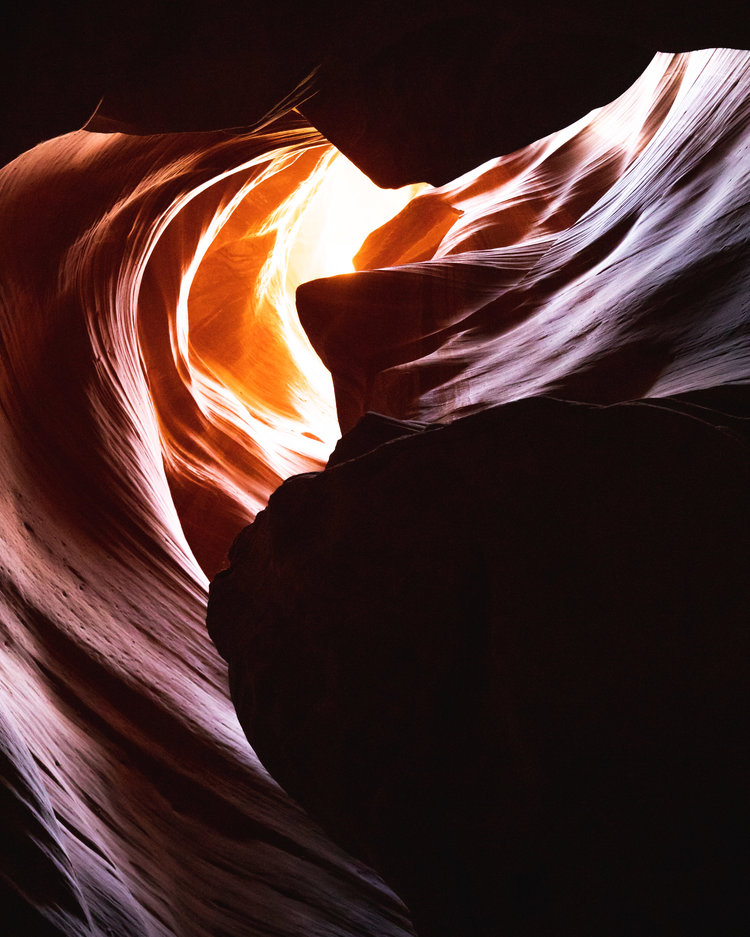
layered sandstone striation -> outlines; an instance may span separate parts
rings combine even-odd
[[[737,565],[745,560],[743,382],[747,380],[747,53],[727,51],[659,56],[622,99],[508,157],[495,136],[480,139],[482,167],[461,148],[394,168],[389,180],[445,182],[446,164],[466,174],[440,188],[376,193],[291,106],[315,90],[321,128],[344,114],[336,88],[381,87],[366,106],[391,101],[394,130],[410,108],[387,91],[398,42],[422,33],[402,3],[397,35],[381,24],[371,66],[356,51],[377,18],[305,21],[277,56],[289,3],[258,19],[233,19],[229,4],[189,8],[182,27],[153,32],[150,5],[133,4],[114,24],[76,4],[76,43],[60,58],[64,16],[28,33],[9,31],[15,52],[2,58],[19,90],[5,117],[8,164],[0,171],[0,733],[3,915],[13,937],[195,937],[256,934],[403,935],[412,929],[403,905],[360,857],[377,863],[430,929],[424,906],[443,897],[447,922],[459,897],[488,895],[488,881],[423,884],[392,852],[471,845],[470,826],[517,829],[523,862],[492,845],[484,877],[504,869],[500,913],[529,921],[530,907],[572,912],[559,897],[566,879],[544,874],[573,832],[573,868],[589,869],[609,826],[605,789],[615,783],[614,821],[628,819],[624,773],[650,806],[623,841],[622,879],[603,864],[598,891],[644,881],[634,863],[659,791],[680,791],[664,816],[667,833],[680,827],[691,803],[702,805],[690,830],[716,861],[702,878],[691,846],[670,895],[695,882],[694,919],[737,896],[727,817],[744,832],[738,788],[744,639],[731,605],[744,599]],[[226,669],[205,631],[208,578],[222,566],[228,545],[287,476],[311,474],[288,485],[236,549],[211,625],[232,666],[236,703],[275,780],[246,743],[227,690]],[[321,544],[320,566],[303,569],[284,600],[303,614],[308,582],[320,633],[270,627],[275,604],[239,566],[248,554],[264,588]],[[518,641],[515,676],[526,714],[498,698],[513,682],[473,679],[473,668],[496,666],[485,645],[467,647],[457,620]],[[421,727],[441,723],[466,764],[482,749],[491,778],[512,741],[514,811],[466,771]],[[601,826],[583,844],[574,782],[603,746],[609,760],[591,782]],[[547,571],[578,630],[550,632],[542,609]],[[693,630],[647,630],[644,584]],[[342,427],[353,427],[368,409],[386,411],[341,442],[330,469],[320,473],[339,435],[333,385]],[[32,144],[82,123],[101,96],[99,129],[131,129],[132,134],[81,131]],[[278,513],[285,559],[255,552]],[[343,852],[278,786],[279,779],[358,857]],[[431,808],[473,802],[445,828],[431,825]],[[390,646],[364,625],[377,611],[377,628],[409,618]],[[503,511],[521,525],[524,504],[531,520],[513,554]],[[505,609],[493,566],[500,554],[513,599]],[[550,771],[567,780],[565,809],[556,814]],[[609,516],[623,559],[605,567]],[[416,624],[429,611],[441,630],[431,645]],[[600,723],[577,717],[593,697],[604,701]],[[426,776],[440,778],[430,800],[412,810]],[[675,398],[689,392],[688,403],[619,405],[635,398]],[[609,644],[585,622],[622,623]],[[652,669],[638,684],[637,636]],[[360,248],[355,275],[331,279]],[[334,383],[295,316],[295,288],[303,321]],[[508,480],[502,491],[486,483],[490,467]],[[718,767],[710,780],[692,770],[710,760]],[[694,396],[731,383],[730,397]],[[467,115],[467,127],[490,124],[484,112]],[[372,465],[385,472],[387,492],[378,491]],[[650,755],[664,743],[664,775]],[[333,54],[334,34],[348,51],[346,61]],[[266,649],[242,650],[261,631]],[[636,910],[662,914],[646,895]],[[681,667],[665,670],[679,641]],[[624,569],[621,604],[610,596]],[[360,584],[363,609],[345,589]],[[458,89],[445,118],[462,110]],[[549,841],[538,830],[559,816]],[[602,686],[602,661],[617,678]],[[351,574],[339,589],[339,558]],[[581,758],[564,760],[565,738]],[[299,517],[281,507],[299,497]],[[695,724],[678,726],[678,706]],[[349,525],[360,518],[361,548]]]
[[[225,669],[205,631],[206,575],[220,567],[228,544],[285,476],[321,466],[336,436],[329,383],[315,384],[315,362],[299,326],[284,319],[293,298],[268,259],[279,240],[274,213],[304,183],[314,190],[335,153],[306,123],[295,117],[266,134],[244,137],[180,135],[151,138],[78,132],[51,141],[23,155],[0,173],[0,480],[0,741],[1,797],[0,930],[8,937],[128,937],[320,933],[350,935],[376,932],[399,937],[410,930],[403,907],[373,874],[337,849],[280,789],[247,745],[227,694]]]

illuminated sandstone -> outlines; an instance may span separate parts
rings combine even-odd
[[[445,420],[500,402],[540,394],[600,403],[676,393],[747,378],[748,334],[727,324],[746,320],[747,254],[745,243],[748,177],[743,143],[748,133],[746,53],[724,51],[657,57],[639,81],[613,104],[521,152],[493,161],[446,186],[420,195],[405,212],[368,239],[366,254],[388,269],[306,283],[297,295],[302,322],[333,376],[342,428],[349,429],[368,409],[414,419]],[[432,258],[404,264],[398,232],[411,233],[419,201],[427,218],[444,205],[462,212],[433,248]]]
[[[290,116],[261,133],[133,137],[76,133],[32,149],[0,172],[0,447],[2,567],[0,698],[11,816],[31,858],[2,867],[31,914],[68,935],[237,935],[257,932],[403,935],[409,927],[401,907],[372,874],[334,847],[269,778],[245,742],[226,692],[226,672],[204,630],[207,576],[221,565],[228,543],[286,476],[320,468],[337,436],[329,382],[292,315],[291,294],[298,281],[338,272],[340,255],[285,272],[271,227],[249,244],[245,227],[285,212],[328,150],[304,121]],[[747,379],[744,211],[747,54],[724,52],[656,61],[623,112],[622,103],[442,188],[417,195],[396,221],[368,239],[358,256],[360,267],[414,265],[382,274],[366,270],[349,278],[357,297],[348,319],[337,305],[341,281],[317,280],[299,294],[311,338],[333,369],[345,427],[367,407],[449,421],[466,411],[547,392],[610,400]],[[268,273],[260,322],[248,300],[263,269]],[[57,865],[39,889],[36,845]],[[371,329],[371,298],[390,326]],[[390,196],[374,227],[399,207]],[[423,309],[428,276],[437,306]],[[279,172],[259,182],[272,157]],[[334,314],[349,342],[330,331]],[[651,329],[655,297],[662,318]]]
[[[274,230],[252,232],[249,224],[264,223],[305,185],[326,185],[322,169],[336,159],[314,131],[294,117],[265,136],[165,136],[153,139],[78,133],[50,141],[24,155],[0,173],[2,298],[0,317],[0,445],[2,574],[0,689],[4,840],[3,913],[23,912],[18,935],[108,936],[246,934],[268,926],[272,932],[295,933],[300,927],[354,933],[366,926],[400,937],[407,926],[403,911],[381,883],[329,843],[268,776],[246,744],[227,695],[225,671],[204,629],[207,576],[221,565],[229,543],[285,475],[321,466],[337,434],[329,381],[320,363],[309,374],[310,346],[291,316],[298,272],[268,266]],[[308,262],[303,244],[296,265],[311,273],[342,269],[340,253]],[[264,268],[277,298],[246,308]],[[377,225],[409,197],[388,192],[372,223]],[[202,266],[223,272],[212,295]],[[375,189],[357,172],[342,184]],[[224,314],[220,334],[212,333],[212,315]],[[365,232],[352,234],[351,257]]]

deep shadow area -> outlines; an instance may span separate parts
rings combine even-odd
[[[747,678],[750,541],[748,393],[740,387],[603,407],[539,398],[508,404],[427,432],[409,423],[396,435],[395,423],[369,415],[352,433],[351,456],[320,473],[289,479],[232,547],[231,567],[211,584],[208,629],[230,666],[232,695],[247,736],[273,774],[346,847],[375,866],[406,900],[422,937],[561,934],[672,937],[742,934],[750,911],[746,742],[750,696]]]
[[[228,0],[195,0],[182,4],[83,0],[67,6],[32,0],[6,20],[0,40],[0,116],[4,130],[0,164],[45,139],[88,125],[93,129],[148,133],[253,127],[296,106],[350,158],[381,185],[398,186],[414,180],[442,184],[488,159],[524,146],[617,96],[639,75],[654,52],[716,47],[746,48],[750,41],[743,2],[722,0],[705,8],[686,7],[676,0],[616,2],[604,9],[592,0],[532,0],[521,7],[500,9],[493,0],[470,0],[458,11],[450,0],[367,1],[345,6],[330,0],[310,6],[291,0],[257,5]]]

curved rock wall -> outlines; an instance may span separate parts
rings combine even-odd
[[[226,673],[204,630],[207,576],[220,566],[227,545],[286,475],[320,469],[337,435],[331,386],[289,310],[296,283],[315,280],[298,293],[303,323],[333,375],[340,421],[347,428],[368,408],[441,421],[517,398],[553,392],[579,400],[607,402],[747,380],[746,225],[748,54],[724,51],[659,57],[632,91],[608,108],[512,156],[501,158],[438,190],[425,190],[363,246],[357,275],[319,280],[342,267],[303,263],[287,278],[285,245],[304,232],[292,210],[295,192],[306,204],[331,169],[331,152],[305,122],[293,117],[251,135],[193,134],[145,137],[75,133],[30,150],[0,172],[0,421],[2,576],[0,691],[7,841],[21,844],[1,867],[4,901],[26,920],[18,934],[179,935],[402,933],[410,928],[402,906],[373,874],[338,850],[271,781],[245,742],[226,692]],[[380,212],[359,237],[397,211],[417,190]]]
[[[497,403],[543,393],[598,403],[675,393],[747,378],[748,342],[747,152],[750,67],[747,53],[724,50],[656,57],[639,81],[619,99],[567,129],[514,154],[490,162],[450,184],[424,193],[362,246],[360,274],[306,283],[297,294],[302,323],[333,376],[342,428],[349,429],[368,409],[416,419],[445,420]],[[417,258],[401,248],[427,227],[434,233]],[[462,214],[435,226],[432,220],[451,209]]]
[[[746,759],[750,540],[748,221],[750,55],[725,51],[658,57],[624,97],[558,134],[412,199],[404,211],[368,238],[357,256],[359,272],[303,283],[297,293],[301,321],[332,373],[343,437],[325,471],[290,478],[233,545],[230,566],[211,585],[208,626],[229,667],[232,696],[249,739],[272,772],[347,847],[373,864],[407,902],[423,937],[568,934],[595,935],[740,933],[748,916]]]
[[[206,575],[220,566],[228,543],[285,475],[321,465],[336,433],[329,384],[317,382],[308,344],[278,299],[245,310],[252,284],[274,277],[265,263],[277,237],[272,221],[283,202],[301,186],[318,187],[333,155],[314,130],[293,118],[263,136],[189,135],[150,138],[78,133],[52,140],[23,155],[0,173],[0,337],[1,582],[0,711],[2,715],[2,929],[8,937],[194,935],[405,933],[404,911],[375,877],[336,849],[270,779],[246,744],[227,695],[225,671],[205,631]],[[201,280],[213,263],[219,283],[213,302]]]

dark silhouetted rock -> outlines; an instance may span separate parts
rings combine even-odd
[[[750,54],[724,50],[658,55],[626,94],[594,114],[581,112],[623,88],[642,49],[740,44],[726,0],[695,11],[674,0],[667,15],[649,0],[526,4],[513,13],[488,0],[437,0],[251,4],[224,0],[161,4],[28,1],[6,16],[0,33],[2,163],[0,186],[0,927],[2,937],[232,937],[404,937],[412,931],[403,906],[377,876],[333,843],[279,787],[248,746],[227,695],[226,670],[204,628],[208,576],[223,565],[228,544],[288,475],[322,468],[338,436],[330,377],[305,341],[293,305],[298,282],[305,325],[333,370],[343,427],[376,410],[338,445],[326,473],[285,486],[250,538],[275,537],[271,563],[252,545],[262,587],[251,589],[253,621],[277,622],[248,657],[257,688],[233,679],[246,723],[257,691],[257,739],[280,776],[350,848],[372,859],[411,900],[425,932],[485,930],[503,914],[516,930],[559,931],[564,920],[638,933],[678,895],[682,912],[657,931],[729,933],[744,867],[744,632],[738,624],[746,564],[736,419],[646,409],[663,433],[638,428],[643,404],[607,410],[533,401],[446,428],[424,428],[517,399],[564,395],[600,405],[748,380]],[[294,107],[303,106],[379,179],[470,172],[440,189],[380,194],[382,213],[360,210],[375,193]],[[498,151],[554,122],[555,134],[503,158]],[[648,631],[675,594],[673,629]],[[408,208],[358,246],[358,239],[411,196]],[[353,253],[358,274],[345,283],[318,278],[345,268]],[[339,211],[359,229],[338,242]],[[687,769],[713,762],[705,783]]]
[[[407,902],[421,935],[695,935],[743,933],[750,907],[750,806],[747,795],[750,694],[750,502],[750,403],[747,387],[728,387],[682,397],[601,407],[540,398],[497,407],[428,432],[409,432],[345,463],[287,480],[231,549],[231,568],[213,580],[209,603],[208,629],[229,666],[232,695],[247,737],[274,776],[346,847],[375,866]]]
[[[252,128],[301,104],[310,120],[379,184],[397,186],[413,180],[442,184],[487,159],[531,143],[624,91],[643,69],[654,52],[719,47],[746,48],[750,41],[741,0],[721,0],[707,7],[689,8],[676,0],[618,0],[604,8],[593,0],[537,0],[513,7],[490,0],[412,0],[370,0],[346,5],[330,0],[312,5],[289,0],[257,5],[227,0],[194,0],[182,4],[83,0],[63,6],[31,0],[5,19],[0,42],[0,70],[4,91],[0,106],[4,132],[0,161],[4,162],[37,143],[88,124],[92,130],[146,133]]]

